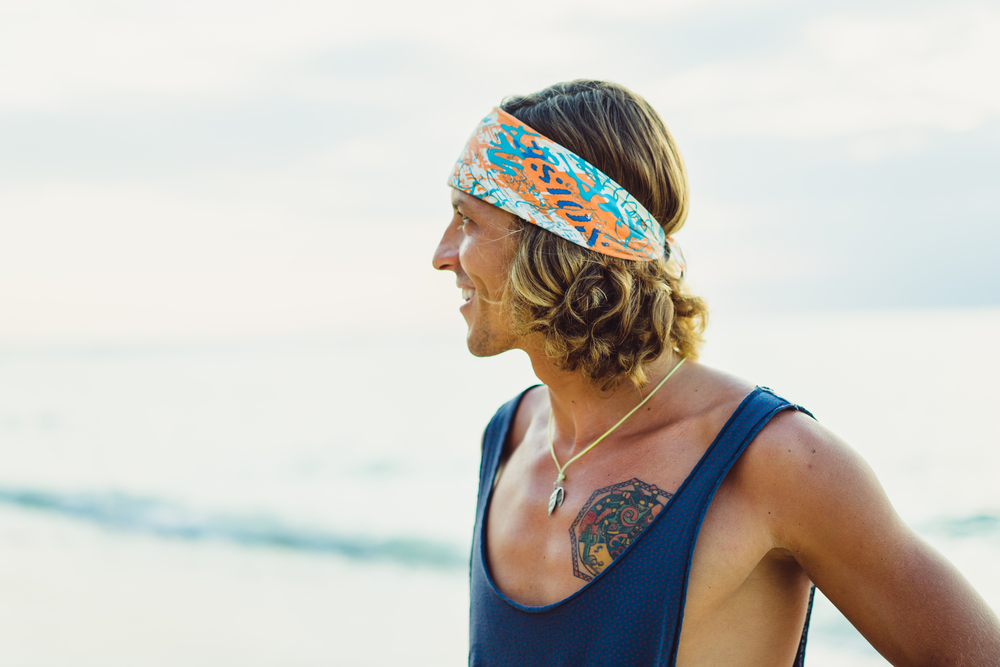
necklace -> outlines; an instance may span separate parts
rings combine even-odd
[[[646,403],[667,381],[685,361],[686,357],[681,359],[654,389],[636,406],[613,426],[590,445],[567,461],[564,465],[560,465],[555,452],[554,446],[552,420],[552,410],[550,409],[548,424],[550,451],[558,471],[557,477],[553,484],[554,490],[549,498],[548,509],[548,514],[551,515],[557,507],[562,505],[565,497],[565,491],[561,482],[567,479],[565,471],[569,466],[596,446],[615,430]]]

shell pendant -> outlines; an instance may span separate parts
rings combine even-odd
[[[557,507],[563,504],[565,494],[563,486],[560,486],[555,488],[549,499],[548,508],[548,514],[551,515]]]
[[[554,483],[553,482],[554,490],[549,498],[548,509],[548,514],[551,515],[557,507],[562,506],[565,496],[565,492],[563,487],[558,484],[566,478],[561,472]]]

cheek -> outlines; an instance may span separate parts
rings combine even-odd
[[[458,247],[458,252],[460,260],[464,263],[469,260],[469,258],[473,250],[474,244],[471,238],[463,234]]]
[[[483,245],[473,237],[465,237],[459,247],[459,259],[463,267],[468,273],[472,274],[481,279],[486,277],[491,273],[489,257],[488,253],[484,251]]]
[[[485,290],[491,297],[506,282],[506,269],[509,265],[511,249],[500,239],[492,239],[484,240],[475,236],[466,236],[459,247],[459,260],[465,273],[469,276],[480,290]]]

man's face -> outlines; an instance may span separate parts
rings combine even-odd
[[[517,338],[511,330],[506,314],[500,312],[499,305],[491,302],[498,300],[506,278],[506,271],[513,253],[512,221],[509,213],[458,190],[452,189],[452,217],[432,259],[435,269],[454,271],[463,301],[460,310],[468,325],[467,345],[475,356],[492,356],[515,347]]]

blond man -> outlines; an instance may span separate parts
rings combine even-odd
[[[1000,621],[960,574],[899,519],[866,462],[801,408],[760,387],[696,362],[706,315],[705,304],[685,289],[683,257],[670,237],[685,223],[689,196],[681,156],[661,119],[643,99],[619,85],[575,80],[526,96],[509,98],[480,123],[450,177],[453,214],[433,258],[435,268],[454,272],[463,297],[469,351],[481,357],[518,349],[527,353],[540,382],[501,408],[485,431],[473,555],[470,665],[628,665],[780,667],[803,664],[813,586],[818,587],[893,665],[1000,665]]]

